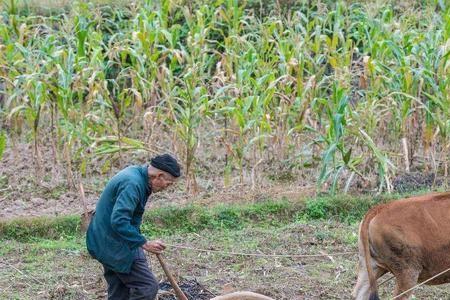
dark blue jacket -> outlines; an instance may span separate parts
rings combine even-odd
[[[151,192],[149,185],[147,165],[141,166],[131,166],[124,169],[115,175],[107,184],[97,204],[96,209],[86,234],[86,242],[87,248],[92,257],[116,272],[129,273],[133,262],[134,255],[138,248],[142,246],[146,241],[144,237],[140,232],[140,225],[147,200]]]

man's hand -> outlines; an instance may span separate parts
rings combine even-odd
[[[148,241],[141,247],[145,250],[154,254],[160,254],[166,247],[163,242],[159,240],[154,240],[156,241]]]

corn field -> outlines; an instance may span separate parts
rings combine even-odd
[[[7,148],[25,142],[33,146],[33,163],[37,178],[41,178],[49,165],[65,169],[68,186],[76,186],[77,177],[87,177],[97,168],[106,168],[113,163],[119,164],[135,153],[173,153],[181,159],[188,192],[194,193],[198,190],[197,177],[212,173],[222,178],[223,185],[237,183],[258,185],[258,178],[272,174],[274,166],[287,168],[295,177],[307,170],[311,181],[332,191],[346,191],[357,181],[364,182],[380,190],[391,191],[394,175],[414,171],[432,172],[448,178],[450,154],[450,5],[445,1],[411,1],[399,4],[395,1],[258,1],[218,0],[213,1],[149,0],[108,3],[104,1],[63,3],[53,8],[36,7],[21,1],[3,1],[0,19],[0,155]],[[43,148],[51,150],[45,156]]]

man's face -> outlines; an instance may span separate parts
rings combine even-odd
[[[169,174],[165,172],[160,172],[162,173],[158,173],[158,175],[153,178],[151,182],[152,186],[152,191],[154,192],[158,192],[163,190],[167,188],[176,182],[176,178]]]

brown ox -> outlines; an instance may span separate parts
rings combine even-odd
[[[379,299],[377,292],[377,279],[387,272],[391,272],[396,277],[396,284],[395,295],[399,295],[405,291],[443,271],[450,267],[450,192],[416,197],[400,200],[377,206],[369,210],[360,225],[359,232],[359,252],[358,279],[352,295],[356,300]],[[426,283],[436,285],[450,282],[450,271]],[[397,299],[408,299],[412,294],[411,290]]]

